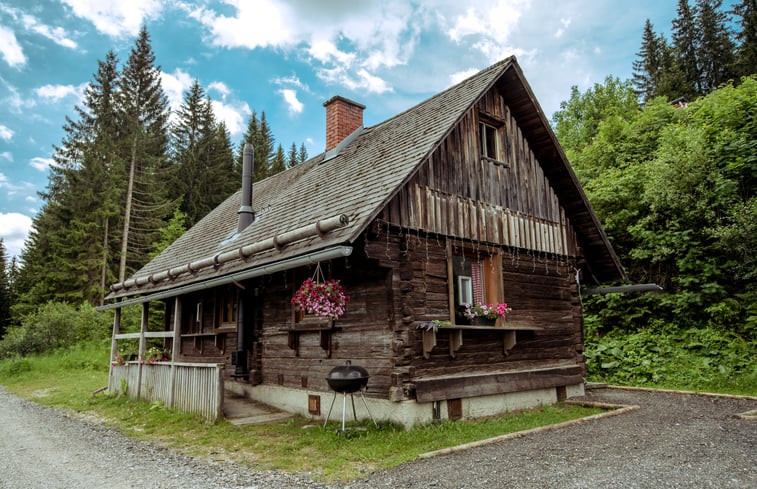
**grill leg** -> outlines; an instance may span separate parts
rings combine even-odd
[[[332,403],[331,404],[326,418],[324,422],[323,428],[325,429],[326,426],[330,417],[333,407],[337,393],[335,391],[332,399]]]
[[[351,399],[353,414],[354,420],[357,421],[358,419],[356,413],[354,398],[354,394],[352,392],[350,395]]]
[[[343,393],[343,401],[342,422],[342,427],[341,429],[342,433],[345,433],[345,429],[346,405],[346,393],[347,392]]]
[[[363,394],[363,391],[360,391],[360,396],[366,409],[368,413],[370,418],[374,424],[377,429],[379,427],[378,426],[369,409],[366,401]],[[353,401],[353,410],[354,408],[354,399]]]

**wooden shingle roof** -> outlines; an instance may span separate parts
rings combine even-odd
[[[199,282],[354,241],[467,111],[496,82],[523,86],[525,82],[514,58],[508,58],[419,104],[377,125],[361,129],[337,155],[324,161],[323,153],[295,167],[254,184],[253,207],[257,214],[255,222],[230,241],[236,230],[241,191],[231,196],[133,276],[144,278],[204,257],[212,257],[334,216],[345,215],[350,220],[348,225],[326,233],[225,263],[219,267],[208,267],[170,279],[118,288],[109,298],[151,293]],[[576,217],[568,216],[591,243],[597,242],[598,269],[609,266],[607,276],[623,275],[619,264],[549,127],[542,115],[532,132],[546,148],[539,157],[548,157],[549,165],[556,167],[547,174],[568,186],[566,203],[573,205]],[[530,110],[522,102],[512,109],[521,111],[525,121]],[[506,79],[513,74],[516,78],[510,82]]]

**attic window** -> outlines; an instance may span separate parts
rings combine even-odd
[[[484,158],[499,160],[498,156],[497,129],[489,124],[482,122],[479,123],[481,146],[481,153]]]

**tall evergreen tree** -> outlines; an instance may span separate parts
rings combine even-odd
[[[192,226],[227,197],[236,190],[237,183],[232,171],[233,156],[230,141],[225,127],[218,124],[213,113],[210,99],[205,97],[205,93],[197,79],[184,95],[184,102],[179,110],[177,120],[172,129],[172,160],[176,184],[173,186],[171,198],[179,203],[179,208],[186,216],[187,225]]]
[[[308,158],[308,153],[304,143],[301,143],[298,154],[299,163],[301,163],[305,162]]]
[[[734,55],[735,49],[727,25],[727,15],[721,10],[722,0],[697,0],[697,7],[699,31],[699,66],[701,74],[701,92],[705,94],[710,92],[733,77]]]
[[[696,20],[696,11],[689,6],[688,0],[678,0],[677,16],[672,20],[672,42],[675,54],[675,61],[677,66],[682,74],[682,82],[684,89],[680,95],[692,100],[701,94],[700,85],[700,72],[698,64],[698,52],[697,48],[698,40]]]
[[[118,179],[112,177],[122,170],[117,156],[120,126],[115,106],[115,89],[118,78],[117,59],[110,51],[104,61],[98,62],[98,69],[92,81],[85,90],[82,107],[75,107],[77,121],[66,117],[65,135],[60,146],[56,146],[53,158],[57,164],[51,169],[46,192],[41,194],[46,203],[33,221],[33,227],[21,256],[24,263],[16,288],[21,301],[29,305],[39,304],[51,300],[63,300],[75,302],[86,300],[96,303],[103,299],[105,279],[113,278],[112,265],[109,261],[112,243],[108,234],[109,221],[118,219],[118,193],[115,189]]]
[[[300,163],[298,156],[296,143],[292,142],[292,144],[287,155],[287,167],[290,168]]]
[[[740,28],[736,36],[739,42],[736,54],[736,60],[735,71],[737,76],[748,76],[753,74],[757,74],[757,0],[742,0],[741,3],[736,5],[733,12],[738,18]]]
[[[286,157],[283,149],[280,143],[271,161],[270,171],[270,175],[274,175],[283,171],[286,169]]]
[[[237,152],[236,163],[236,172],[241,179],[241,172],[244,142],[250,142],[253,146],[254,154],[253,182],[262,180],[270,174],[270,167],[273,156],[274,139],[265,117],[265,112],[262,112],[259,120],[254,110],[248,123],[247,130],[243,137]]]
[[[160,69],[155,64],[155,59],[147,29],[143,27],[124,67],[119,85],[119,105],[123,122],[124,140],[128,146],[125,159],[126,177],[126,190],[123,202],[123,219],[118,280],[124,280],[127,273],[135,270],[146,262],[164,218],[171,211],[171,202],[167,199],[165,186],[161,183],[167,178],[169,168],[166,161],[168,141],[168,104],[160,83]]]
[[[8,265],[4,243],[2,238],[0,238],[0,338],[2,338],[7,328],[10,324],[11,318],[10,314],[12,298],[11,295],[10,283]]]
[[[658,86],[664,66],[665,49],[667,48],[666,43],[663,37],[655,33],[651,22],[648,18],[645,23],[642,39],[641,49],[637,54],[637,59],[633,64],[633,82],[638,96],[644,102],[658,95]]]

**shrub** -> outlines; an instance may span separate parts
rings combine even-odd
[[[112,315],[97,312],[94,307],[88,304],[82,304],[78,308],[66,303],[48,302],[24,318],[19,326],[9,328],[6,334],[0,342],[0,358],[6,358],[16,356],[24,356],[34,353],[39,353],[70,346],[84,340],[95,340],[107,338],[110,334]]]

